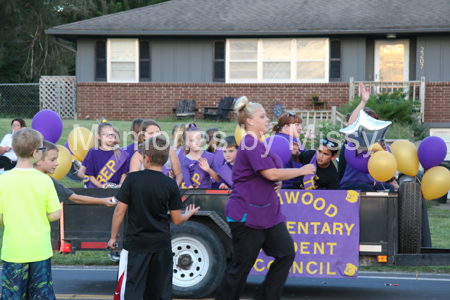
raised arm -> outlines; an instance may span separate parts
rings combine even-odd
[[[361,93],[362,100],[353,112],[350,117],[348,122],[348,126],[354,123],[356,120],[358,116],[360,111],[364,108],[369,98],[370,94],[369,88],[367,86],[367,89],[361,81],[360,85]]]
[[[307,164],[302,167],[298,169],[298,168],[279,169],[275,168],[263,170],[258,171],[262,176],[271,181],[283,181],[287,180],[301,176],[315,174],[316,170],[315,166],[311,164]]]
[[[112,197],[102,198],[97,198],[83,195],[79,195],[74,193],[68,199],[76,203],[81,204],[91,204],[104,205],[109,207],[113,207],[117,204],[111,201]]]

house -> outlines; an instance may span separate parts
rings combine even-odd
[[[196,100],[199,108],[216,105],[221,97],[246,95],[268,107],[278,98],[287,108],[311,109],[310,95],[315,92],[330,105],[338,106],[349,100],[349,80],[351,76],[356,81],[416,81],[425,76],[426,84],[424,121],[434,128],[450,128],[450,2],[446,0],[394,0],[386,1],[364,0],[313,0],[173,0],[168,2],[54,27],[47,30],[47,34],[77,43],[76,75],[77,79],[78,117],[104,117],[114,119],[130,120],[136,117],[151,118],[170,115],[178,100],[188,98]]]

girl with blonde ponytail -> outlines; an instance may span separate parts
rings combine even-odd
[[[258,103],[250,102],[246,96],[237,99],[235,108],[239,125],[245,127],[247,133],[241,140],[234,163],[232,176],[233,180],[231,195],[226,205],[225,212],[233,238],[233,258],[226,271],[216,296],[216,300],[233,299],[239,299],[248,275],[261,248],[270,256],[276,257],[262,286],[258,290],[255,299],[280,299],[284,284],[295,256],[295,252],[292,239],[286,228],[285,217],[281,214],[280,203],[275,188],[277,182],[315,173],[315,167],[311,165],[306,165],[299,169],[283,169],[283,164],[280,158],[274,153],[267,149],[260,139],[269,129],[269,120],[263,107]]]

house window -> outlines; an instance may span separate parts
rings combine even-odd
[[[330,43],[330,81],[341,81],[341,41],[339,40],[331,40]]]
[[[107,58],[108,56],[108,69],[107,76],[108,82],[138,82],[139,77],[139,46],[138,39],[108,39]]]
[[[95,81],[106,81],[106,70],[107,66],[106,61],[106,41],[96,41],[95,44]]]
[[[223,41],[215,41],[214,44],[214,56],[213,67],[214,65],[213,74],[213,81],[218,82],[224,82],[225,80],[225,42]]]
[[[328,82],[329,66],[329,52],[328,50],[329,40],[322,38],[310,39],[228,39],[226,44],[227,48],[226,55],[227,55],[226,82]]]
[[[150,81],[151,79],[151,69],[150,60],[150,41],[146,40],[140,40],[139,55],[139,80],[142,81]]]

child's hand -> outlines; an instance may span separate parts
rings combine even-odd
[[[117,238],[111,238],[108,242],[108,244],[107,244],[110,249],[113,250],[116,248],[117,242]]]
[[[282,181],[278,181],[275,183],[275,187],[274,189],[277,194],[278,194],[278,193],[281,189],[282,185]]]
[[[187,189],[194,189],[193,185],[191,185],[187,187],[189,188]]]
[[[188,217],[190,217],[199,211],[200,207],[195,207],[195,205],[194,204],[190,204],[190,205],[186,207],[186,209],[185,214],[190,216]]]
[[[204,171],[207,172],[209,172],[210,168],[209,164],[207,160],[207,159],[200,157],[198,160],[200,168]]]
[[[11,149],[11,147],[7,147],[9,146],[5,147],[6,152],[10,151]]]
[[[229,189],[229,187],[224,183],[222,183],[219,187],[219,189]]]

